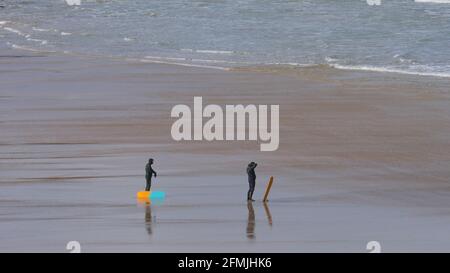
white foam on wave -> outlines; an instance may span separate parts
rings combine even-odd
[[[43,50],[32,48],[27,46],[19,45],[8,42],[7,41],[7,45],[14,49],[29,51],[33,52],[46,53],[57,53],[54,51]]]
[[[33,27],[32,29],[35,31],[42,32],[47,32],[52,31],[50,29],[46,29]]]
[[[197,53],[214,54],[232,54],[235,52],[231,51],[217,50],[196,50]]]
[[[15,34],[27,40],[25,41],[31,42],[38,43],[41,45],[47,45],[48,43],[48,41],[46,40],[34,38],[29,34],[22,32],[21,30],[10,27],[2,27],[3,29],[4,30]],[[16,48],[21,49],[20,46],[19,46],[12,44],[11,44],[13,48]],[[32,29],[38,31],[39,31],[34,28]],[[0,25],[2,25],[1,23]],[[29,50],[28,48],[27,50]]]
[[[81,0],[65,0],[66,4],[70,6],[80,6],[81,4]]]
[[[189,58],[179,57],[171,57],[151,56],[145,56],[146,59],[150,59],[162,61],[177,61],[186,62],[193,63],[191,62],[198,63],[209,63],[220,64],[224,64],[237,65],[235,64],[244,65],[255,65],[256,63],[247,62],[229,61],[224,60],[206,59]]]
[[[331,57],[327,56],[326,58],[325,56],[325,61],[328,63],[333,63],[337,61],[338,61],[338,59]]]
[[[258,62],[248,62],[227,60],[209,59],[203,59],[183,57],[173,57],[151,56],[145,56],[144,59],[150,62],[172,64],[174,64],[192,67],[210,68],[224,70],[230,70],[236,67],[266,66],[288,66],[298,68],[303,68],[316,66],[317,64],[304,63],[290,62],[268,62],[264,63]]]
[[[429,3],[444,4],[450,4],[450,0],[415,0],[416,3]]]
[[[66,32],[60,32],[60,35],[63,36],[68,36],[72,35],[72,33]]]
[[[36,42],[42,44],[40,45],[45,45],[49,42],[46,40],[37,39],[31,38],[27,38],[27,41]]]
[[[231,64],[248,65],[254,65],[257,63],[244,62],[232,61],[220,60],[202,59],[192,59],[192,62],[209,63],[227,64]]]
[[[220,50],[203,50],[185,49],[181,49],[181,51],[186,52],[202,53],[205,54],[231,54],[235,53],[234,51]]]
[[[146,59],[140,59],[139,62],[150,63],[165,64],[182,66],[189,67],[202,68],[211,69],[222,70],[226,70],[224,71],[230,70],[230,68],[217,66],[212,66],[195,64],[185,63],[183,62],[171,61],[166,58],[161,60],[145,58]]]
[[[265,65],[286,66],[289,66],[301,68],[312,67],[316,66],[318,64],[309,64],[293,62],[268,62],[270,63],[265,63]]]
[[[152,56],[145,56],[146,59],[164,60],[171,61],[187,61],[190,59],[185,58],[169,57]]]
[[[356,65],[354,66],[350,65],[328,64],[332,67],[338,69],[347,70],[351,70],[370,71],[374,72],[393,73],[410,75],[427,76],[439,77],[450,78],[450,72],[441,72],[425,71],[421,71],[401,70],[403,69],[385,67],[367,66],[362,65],[360,66]]]
[[[26,37],[28,35],[26,34],[25,34],[19,30],[9,27],[4,27],[3,29],[12,33],[14,33],[20,36]]]
[[[9,21],[0,21],[0,26],[1,26],[5,25],[9,23]]]

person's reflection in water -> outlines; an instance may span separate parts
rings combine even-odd
[[[268,205],[267,202],[263,202],[265,210],[269,225],[272,226],[273,222],[271,213]]]
[[[153,218],[152,220],[152,218],[151,203],[149,202],[146,203],[145,216],[145,225],[148,235],[151,236],[153,232],[152,225]]]
[[[255,214],[252,202],[247,202],[248,213],[248,217],[246,233],[247,233],[247,238],[251,239],[255,239]]]

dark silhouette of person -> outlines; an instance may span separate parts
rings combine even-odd
[[[250,162],[247,168],[247,169],[249,188],[247,196],[247,201],[255,201],[253,198],[253,194],[255,189],[256,179],[255,169],[257,165],[255,162]]]
[[[152,158],[150,158],[145,168],[145,170],[146,176],[145,174],[146,182],[146,191],[150,191],[151,187],[151,183],[152,175],[154,175],[156,179],[157,175],[157,172],[152,169],[152,165],[154,161]]]

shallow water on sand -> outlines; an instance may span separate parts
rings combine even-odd
[[[358,206],[349,206],[326,197],[309,199],[288,191],[281,185],[276,185],[273,199],[265,206],[260,201],[248,205],[242,198],[244,187],[241,177],[197,177],[183,178],[167,176],[160,178],[154,187],[167,193],[167,199],[161,204],[144,204],[136,201],[132,189],[137,188],[138,179],[132,177],[101,179],[82,179],[68,183],[63,180],[47,181],[6,186],[2,185],[0,213],[0,229],[1,251],[68,252],[65,248],[68,241],[79,241],[84,252],[133,252],[137,251],[160,252],[242,251],[263,252],[292,251],[341,251],[366,252],[366,242],[373,240],[381,241],[384,251],[445,251],[447,247],[445,239],[448,223],[448,217],[442,218],[437,209],[398,207],[393,211],[382,207]],[[208,184],[210,178],[224,183]],[[420,218],[420,214],[427,214],[426,220]],[[304,201],[294,201],[293,196]],[[198,186],[206,183],[208,187]]]

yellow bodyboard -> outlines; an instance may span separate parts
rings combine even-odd
[[[146,199],[150,197],[151,191],[139,191],[141,192],[137,192],[137,198],[140,199]]]

